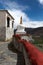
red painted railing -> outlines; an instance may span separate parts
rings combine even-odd
[[[32,65],[43,65],[43,51],[42,53],[39,49],[38,51],[38,47],[37,49],[34,45],[27,41],[20,38],[19,37],[21,36],[19,35],[15,35],[19,38],[18,41],[18,42],[23,44],[24,45],[28,55],[28,57],[31,61]]]

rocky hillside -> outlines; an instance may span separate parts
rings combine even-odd
[[[25,28],[25,30],[28,34],[37,35],[43,35],[43,27],[39,27],[37,28]]]

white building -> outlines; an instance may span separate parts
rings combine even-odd
[[[22,21],[22,15],[20,18],[20,23],[17,27],[16,35],[17,34],[26,34],[25,30],[25,26],[23,26]]]
[[[18,25],[17,28],[16,34],[26,34],[25,29],[25,27],[21,25]]]
[[[7,40],[11,39],[14,31],[12,30],[14,30],[13,26],[14,22],[14,19],[7,10],[0,10],[0,40]]]

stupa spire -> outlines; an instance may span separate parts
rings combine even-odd
[[[22,24],[22,15],[20,18],[20,24]]]

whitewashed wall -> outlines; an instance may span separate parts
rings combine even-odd
[[[14,31],[13,32],[14,29],[12,27],[12,22],[13,20],[9,14],[5,11],[0,11],[0,40],[7,40],[11,38],[12,38],[13,33]],[[7,17],[11,18],[10,19],[10,27],[7,27]]]

